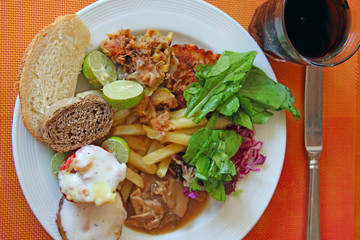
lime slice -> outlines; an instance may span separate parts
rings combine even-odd
[[[135,107],[141,100],[143,96],[144,90],[142,86],[138,83],[133,81],[123,80],[119,80],[106,85],[103,89],[103,94],[106,101],[113,107],[119,109],[129,109]]]
[[[105,148],[105,149],[114,154],[120,163],[125,163],[128,161],[130,148],[129,147],[128,143],[123,139],[119,137],[113,136],[114,137],[110,137],[104,141],[101,145],[101,147]]]
[[[53,176],[57,179],[58,177],[59,170],[62,163],[65,159],[71,152],[70,150],[70,152],[60,153],[56,152],[53,156],[50,163],[50,169]]]
[[[90,85],[97,89],[101,89],[104,86],[116,80],[117,78],[117,72],[114,63],[103,53],[99,51],[93,51],[88,54],[85,58],[83,65],[83,73],[84,77]]]
[[[103,97],[102,91],[100,90],[89,90],[87,91],[81,92],[76,94],[76,97],[83,98],[88,95],[96,95],[102,97]]]

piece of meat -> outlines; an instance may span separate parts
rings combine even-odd
[[[163,77],[161,77],[165,74],[157,70],[157,68],[156,63],[151,60],[150,58],[143,56],[137,58],[135,66],[135,71],[127,76],[127,79],[132,80],[130,79],[137,80],[141,80],[142,84],[149,87],[154,87],[155,85],[158,81],[162,82]]]
[[[170,213],[176,215],[180,217],[183,217],[187,209],[189,198],[183,194],[183,186],[181,181],[176,180],[170,177],[169,182],[168,189],[167,193],[162,195],[164,201],[167,205]]]
[[[161,131],[168,131],[170,128],[170,112],[165,110],[161,111],[157,111],[157,116],[154,118],[150,120],[150,125],[153,129]]]
[[[143,212],[144,206],[144,200],[141,196],[141,192],[140,188],[137,188],[131,193],[130,198],[132,206],[135,212],[135,214],[141,214]]]
[[[156,111],[154,106],[151,102],[149,97],[145,96],[144,95],[142,99],[140,102],[133,110],[136,115],[139,119],[139,121],[143,123],[147,123],[152,119],[156,117]]]
[[[203,65],[208,64],[213,65],[217,60],[220,56],[220,54],[215,54],[211,51],[207,51],[203,49],[199,49],[196,45],[186,44],[178,44],[171,46],[171,51],[175,56],[178,60],[177,70],[172,74],[167,83],[167,87],[175,94],[178,101],[179,108],[183,108],[186,107],[186,102],[183,96],[184,90],[188,88],[192,83],[196,81],[195,74],[197,70],[198,65]]]
[[[144,35],[132,36],[129,29],[123,29],[113,34],[108,34],[108,38],[101,43],[101,50],[115,62],[121,65],[121,69],[122,75],[126,78],[140,82],[145,88],[145,95],[150,96],[163,81],[164,81],[165,75],[170,69],[170,64],[172,56],[169,50],[169,47],[172,41],[173,33],[169,33],[165,36],[158,31],[150,28]]]
[[[178,66],[178,72],[184,72],[189,68],[196,71],[198,66],[199,65],[203,65],[208,64],[213,65],[217,60],[220,56],[220,54],[215,54],[211,51],[198,48],[196,45],[188,44],[176,44],[172,46],[171,47],[171,51],[174,52],[176,57],[179,61],[179,65],[181,64],[182,66]]]
[[[124,65],[129,65],[126,61],[126,57],[130,55],[129,45],[130,41],[134,39],[134,38],[131,34],[129,29],[122,29],[116,33],[110,34],[108,34],[108,38],[104,41],[102,42],[101,47],[102,51],[108,56],[115,62]]]
[[[161,87],[162,88],[159,88],[152,94],[151,99],[152,104],[154,105],[156,109],[174,109],[178,107],[177,101],[174,94],[172,94],[169,90],[169,89]]]
[[[129,217],[136,222],[132,223],[137,226],[141,225],[144,228],[148,230],[159,227],[161,221],[164,215],[165,211],[164,206],[156,199],[147,200],[147,194],[142,194],[140,188],[137,188],[131,193],[130,198],[131,203],[133,208],[136,214]]]
[[[164,215],[165,211],[164,206],[156,199],[152,199],[154,200],[145,200],[144,203],[143,213],[131,216],[131,219],[142,223],[142,227],[148,230],[150,230],[154,228],[158,228]]]
[[[144,88],[144,98],[134,109],[133,119],[139,120],[141,123],[148,124],[153,128],[160,131],[167,131],[169,127],[168,122],[167,115],[162,113],[158,114],[155,110],[161,110],[168,111],[186,108],[186,102],[183,95],[185,90],[196,80],[195,73],[199,65],[209,64],[213,65],[220,55],[197,47],[196,45],[184,44],[178,44],[170,47],[173,36],[171,32],[167,35],[163,35],[158,31],[150,28],[144,35],[132,36],[129,29],[124,29],[113,34],[109,34],[107,39],[101,44],[101,50],[115,62],[119,64],[118,69],[119,76],[141,83]]]
[[[127,221],[127,225],[144,228],[148,230],[156,228],[160,228],[171,222],[177,222],[185,213],[187,209],[189,198],[183,194],[183,186],[181,181],[168,175],[161,179],[155,175],[145,174],[147,173],[141,173],[141,175],[145,184],[143,189],[135,188],[130,195],[130,201],[126,204],[131,204],[132,210],[129,215],[130,215]]]

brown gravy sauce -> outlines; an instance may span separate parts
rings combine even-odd
[[[198,217],[204,210],[207,206],[209,202],[209,195],[205,200],[201,201],[193,200],[195,199],[190,199],[188,203],[188,207],[186,212],[184,216],[177,222],[171,222],[160,228],[153,229],[151,230],[147,230],[143,228],[133,227],[135,226],[129,226],[125,221],[125,226],[135,231],[149,234],[154,235],[158,235],[167,233],[172,232],[183,227],[185,225],[189,223]]]

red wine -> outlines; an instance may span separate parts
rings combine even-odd
[[[284,15],[285,19],[285,26],[287,34],[292,44],[303,56],[311,58],[323,57],[338,51],[341,47],[346,39],[347,30],[349,23],[349,9],[346,0],[288,0],[285,7],[285,11]]]

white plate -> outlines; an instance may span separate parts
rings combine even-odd
[[[174,34],[174,43],[193,43],[202,48],[212,50],[216,53],[220,53],[224,50],[241,51],[256,50],[258,54],[254,63],[275,80],[275,76],[267,59],[253,39],[237,22],[220,10],[209,4],[198,0],[127,0],[117,1],[99,1],[77,12],[87,25],[91,32],[92,49],[98,47],[102,40],[106,38],[106,33],[112,33],[122,28],[129,28],[134,32],[144,32],[149,28],[155,28],[161,30],[164,34],[171,30]],[[130,240],[149,239],[165,240],[202,239],[241,239],[251,230],[265,210],[275,190],[282,168],[284,158],[286,139],[286,125],[284,112],[277,112],[266,125],[256,126],[256,138],[265,142],[262,151],[268,158],[259,173],[251,173],[244,179],[239,182],[238,187],[245,191],[239,196],[229,197],[225,203],[211,202],[206,210],[196,220],[175,232],[158,236],[153,236],[137,232],[124,228],[122,239]],[[59,191],[57,182],[50,173],[49,166],[53,151],[34,139],[25,128],[21,119],[19,98],[17,99],[14,111],[12,135],[14,160],[17,173],[23,192],[32,210],[41,224],[54,239],[61,239],[55,221],[55,217],[61,195]]]

